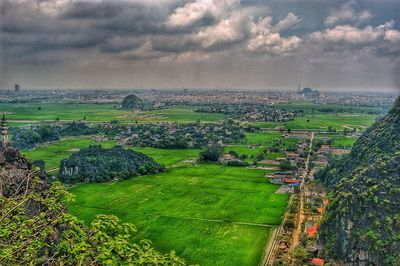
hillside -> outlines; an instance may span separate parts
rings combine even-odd
[[[110,149],[105,149],[98,145],[94,145],[79,151],[68,158],[61,161],[60,168],[60,179],[64,182],[71,183],[87,181],[96,182],[102,182],[109,181],[116,178],[127,178],[138,175],[157,173],[164,170],[164,168],[150,157],[142,153],[138,152],[118,146]]]
[[[122,109],[127,110],[139,109],[139,110],[143,108],[143,102],[140,98],[133,94],[132,94],[125,97],[122,102]]]
[[[334,162],[319,174],[318,178],[330,188],[330,202],[320,227],[319,242],[323,248],[324,256],[341,261],[348,265],[400,265],[400,206],[399,202],[400,196],[400,97],[387,115],[379,120],[364,133],[355,144],[349,156],[342,160]]]
[[[0,265],[143,265],[151,265],[156,261],[160,265],[186,265],[184,261],[175,255],[173,251],[164,255],[154,250],[150,241],[144,240],[138,242],[136,238],[137,232],[135,225],[120,222],[118,218],[114,216],[98,215],[89,227],[68,212],[64,204],[70,202],[73,196],[59,183],[49,184],[44,176],[34,169],[29,161],[20,155],[18,151],[10,146],[3,147],[0,143]]]

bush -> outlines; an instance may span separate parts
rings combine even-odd
[[[287,229],[291,229],[295,228],[295,224],[294,219],[286,219],[283,226],[285,226],[283,227]]]
[[[199,155],[200,155],[200,161],[205,162],[214,162],[218,161],[219,157],[223,154],[223,147],[219,145],[211,145],[213,146],[208,146],[205,150],[201,151]]]

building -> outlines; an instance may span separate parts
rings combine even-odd
[[[300,185],[300,181],[296,179],[286,178],[284,180],[284,184],[290,186],[294,186],[292,187],[298,186]]]
[[[15,84],[14,90],[15,88],[15,93],[19,93],[20,91],[20,85],[19,84]]]
[[[275,172],[270,179],[270,183],[277,184],[284,184],[284,179],[287,178],[288,174],[289,173],[283,172]]]
[[[4,145],[8,145],[9,141],[8,129],[7,125],[7,121],[4,113],[3,116],[1,124],[2,143]]]
[[[311,238],[315,236],[316,236],[318,229],[318,224],[316,224],[312,226],[306,228],[306,233],[309,238]]]
[[[323,259],[319,258],[313,258],[311,262],[312,265],[317,266],[322,266],[326,263],[325,262]]]
[[[320,92],[319,94],[318,90],[314,90],[308,87],[307,87],[302,90],[300,90],[300,85],[299,87],[299,91],[297,92],[298,98],[319,98],[320,96]]]

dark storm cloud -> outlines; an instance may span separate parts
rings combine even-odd
[[[75,2],[77,3],[70,4],[60,17],[67,19],[109,19],[118,16],[124,10],[125,6],[123,3],[102,2],[98,3],[92,2]]]
[[[366,76],[377,68],[366,66],[365,62],[380,61],[389,71],[396,71],[400,56],[400,15],[393,11],[400,7],[400,3],[395,1],[377,1],[365,0],[355,1],[295,0],[278,1],[248,0],[135,0],[113,1],[87,0],[0,0],[1,9],[0,26],[0,63],[5,62],[10,66],[28,64],[44,65],[48,61],[55,70],[58,61],[60,68],[77,65],[98,68],[98,64],[121,70],[145,63],[144,69],[155,67],[167,61],[169,67],[178,69],[182,64],[204,64],[204,75],[214,76],[206,62],[215,66],[242,65],[250,73],[257,73],[261,70],[276,73],[274,67],[280,64],[289,69],[301,68],[317,81],[316,73],[320,73],[321,62],[330,67],[331,71],[343,72],[341,62],[348,64],[347,75],[359,74],[357,67],[365,70]],[[198,68],[187,68],[182,71],[198,71]],[[159,76],[164,78],[164,73],[158,69]],[[251,85],[266,81],[262,78]],[[229,75],[238,76],[234,70]],[[276,75],[271,76],[272,85]]]

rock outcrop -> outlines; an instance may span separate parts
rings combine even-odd
[[[400,97],[387,115],[379,120],[366,131],[355,144],[349,156],[342,160],[334,162],[318,174],[318,178],[330,188],[331,198],[323,221],[320,227],[319,243],[322,248],[320,255],[337,260],[347,265],[400,265],[400,126]]]

